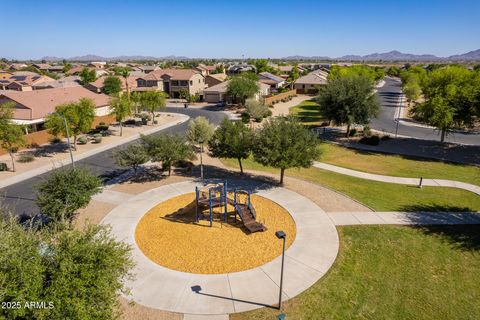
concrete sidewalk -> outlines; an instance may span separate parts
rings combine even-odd
[[[59,160],[47,165],[42,166],[8,178],[0,180],[0,189],[1,189],[6,187],[42,174],[62,166],[69,165],[71,162],[70,158],[64,158],[66,159]],[[140,138],[140,132],[139,133],[112,143],[90,150],[80,154],[73,154],[74,162],[87,158],[91,156],[108,150],[133,141]],[[189,120],[188,116],[182,114],[172,113],[162,113],[165,114],[170,114],[181,118],[177,121],[164,124],[143,132],[141,134],[145,135],[149,135],[168,128],[185,122]]]
[[[317,168],[359,178],[381,182],[398,184],[411,185],[419,185],[420,178],[410,178],[390,176],[381,175],[368,173],[344,168],[320,162],[314,162],[313,166]],[[480,187],[472,184],[457,181],[440,179],[423,179],[422,184],[424,186],[433,186],[450,187],[457,188],[472,192],[480,196]]]
[[[336,226],[353,225],[372,225],[379,224],[402,225],[455,225],[476,224],[480,224],[480,214],[473,212],[391,212],[331,212],[326,213]]]

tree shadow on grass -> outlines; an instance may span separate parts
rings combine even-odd
[[[480,225],[426,225],[424,226],[416,226],[415,228],[419,230],[428,235],[432,235],[441,237],[444,240],[457,249],[468,251],[476,251],[480,250]]]
[[[456,248],[464,250],[480,250],[480,213],[475,212],[472,208],[466,207],[442,205],[411,205],[402,207],[402,211],[408,212],[407,216],[410,221],[417,224],[416,228],[429,235],[435,235],[439,236]]]
[[[428,212],[426,213],[439,212],[447,213],[464,212],[476,212],[476,210],[472,208],[465,206],[444,205],[434,204],[416,204],[412,205],[407,205],[400,207],[400,211],[406,212],[419,213],[423,213]],[[409,186],[411,187],[418,188],[415,186]]]

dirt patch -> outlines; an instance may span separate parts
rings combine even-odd
[[[213,226],[209,227],[209,220],[195,221],[195,196],[193,192],[185,195],[178,196],[161,203],[146,213],[137,226],[135,236],[137,244],[144,254],[153,261],[167,268],[180,271],[201,274],[216,274],[236,272],[253,268],[265,264],[281,254],[283,243],[276,238],[275,231],[284,230],[289,236],[287,240],[287,248],[294,241],[296,233],[295,221],[286,210],[271,200],[253,194],[251,200],[257,214],[257,220],[267,226],[267,231],[249,234],[242,226],[240,219],[234,222],[234,211],[232,206],[228,206],[229,218],[227,224],[223,220],[223,210],[219,208],[214,209],[214,219]],[[208,219],[208,208],[203,214]]]
[[[160,320],[158,319],[167,320],[182,320],[184,316],[178,313],[169,312],[161,310],[149,308],[128,300],[124,298],[120,297],[119,300],[122,313],[122,319],[127,320],[136,320],[140,319],[145,320]]]
[[[80,229],[84,227],[87,223],[94,224],[98,224],[112,209],[116,207],[116,205],[102,202],[94,200],[92,200],[86,208],[80,209],[76,219],[75,220],[75,227]]]

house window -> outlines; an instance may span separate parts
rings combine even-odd
[[[304,85],[303,83],[302,88],[305,89],[305,84]]]
[[[171,81],[171,85],[174,86],[178,86],[179,85],[179,81],[178,81],[174,80],[176,81]]]
[[[193,85],[193,81],[191,79],[190,81],[190,85]]]

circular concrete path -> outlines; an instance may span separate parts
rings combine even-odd
[[[117,239],[132,245],[132,255],[136,265],[134,269],[135,279],[126,283],[132,292],[127,298],[147,307],[180,313],[213,315],[240,312],[278,304],[281,256],[259,267],[235,273],[208,275],[186,273],[165,268],[153,262],[144,255],[136,244],[134,236],[136,226],[145,213],[159,203],[179,195],[194,192],[197,182],[181,182],[150,190],[129,199],[115,208],[103,219],[102,223],[111,225],[113,234]],[[297,229],[296,239],[286,252],[283,294],[283,300],[287,300],[306,290],[322,277],[332,265],[338,252],[339,240],[335,226],[325,212],[309,199],[289,190],[249,181],[250,190],[279,204],[289,212],[295,221]],[[229,186],[240,184],[243,188],[246,181],[229,181]],[[208,244],[199,244],[198,250],[211,250]]]

